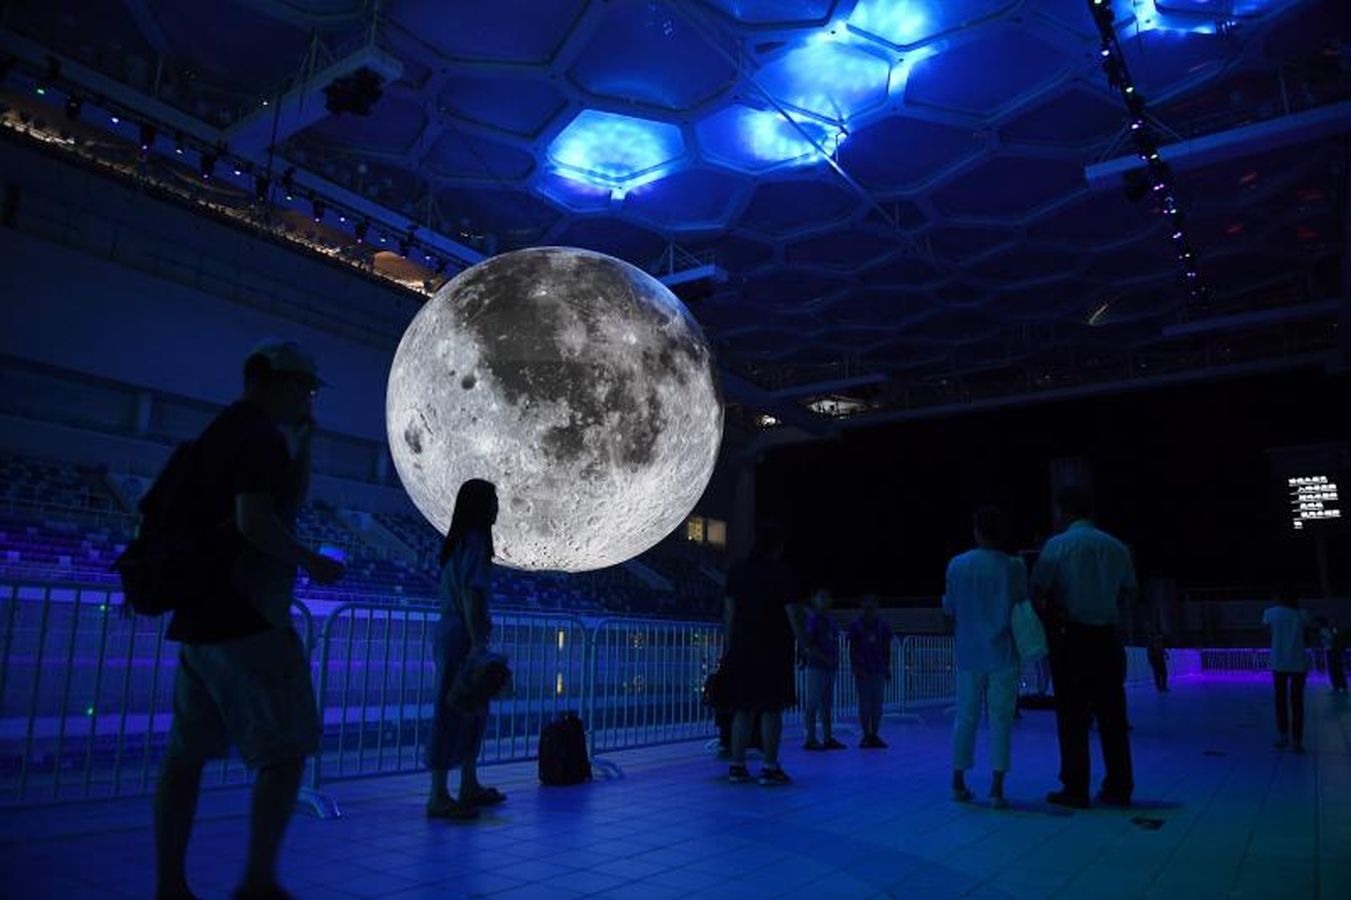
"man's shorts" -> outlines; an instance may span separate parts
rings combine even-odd
[[[226,756],[232,744],[250,767],[259,768],[300,759],[317,751],[321,732],[309,666],[300,638],[293,628],[274,628],[250,637],[220,643],[186,644],[181,647],[174,691],[174,718],[169,741],[172,751],[202,758]]]

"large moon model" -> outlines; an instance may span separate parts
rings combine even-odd
[[[722,434],[723,408],[710,350],[700,328],[680,301],[660,282],[634,266],[605,255],[579,249],[552,247],[522,250],[493,257],[455,276],[414,318],[399,344],[389,376],[386,410],[389,442],[398,474],[415,505],[440,532],[448,531],[458,487],[468,478],[484,478],[497,485],[501,508],[494,538],[498,561],[517,568],[583,571],[620,563],[651,547],[678,526],[701,496],[714,469]]]

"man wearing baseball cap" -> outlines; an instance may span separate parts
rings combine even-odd
[[[308,489],[312,401],[322,384],[314,358],[294,341],[268,340],[252,350],[243,366],[244,390],[241,398],[221,412],[196,440],[193,497],[218,546],[219,565],[202,573],[200,595],[174,611],[165,636],[182,643],[174,690],[174,717],[155,802],[158,900],[193,898],[186,879],[186,852],[206,760],[225,755],[233,744],[256,774],[251,809],[251,831],[244,880],[234,896],[239,900],[289,898],[276,882],[276,858],[299,791],[306,756],[316,751],[321,731],[307,657],[289,616],[296,570],[302,566],[316,583],[329,584],[341,578],[344,566],[302,545],[294,535],[294,521]]]

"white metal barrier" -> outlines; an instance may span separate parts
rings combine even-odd
[[[167,620],[124,614],[121,593],[104,585],[11,582],[0,585],[0,620],[5,624],[0,643],[0,805],[30,805],[142,794],[152,791],[172,718],[172,693],[178,658],[176,646],[163,640]],[[248,770],[236,758],[214,762],[203,777],[205,786],[247,782]],[[299,603],[293,609],[294,624],[308,647],[312,636],[309,611]]]
[[[953,640],[952,636],[927,635],[911,635],[901,640],[901,700],[904,713],[926,707],[945,707],[956,703],[956,671]]]
[[[440,613],[433,605],[400,606],[372,603],[347,603],[333,609],[323,623],[317,649],[317,692],[324,722],[324,738],[311,773],[311,788],[335,779],[423,770],[422,749],[433,719],[437,685],[433,644]],[[581,620],[571,616],[506,613],[493,616],[493,646],[510,658],[514,678],[509,693],[491,704],[481,759],[485,762],[506,762],[535,757],[541,723],[569,708],[582,713],[585,704],[587,631]]]
[[[165,620],[122,615],[120,593],[103,585],[0,583],[0,806],[20,806],[151,792],[171,720],[176,651],[163,637]],[[616,618],[587,623],[575,616],[505,612],[494,615],[494,646],[510,658],[514,676],[510,692],[491,705],[482,758],[487,763],[526,760],[537,756],[540,727],[562,711],[576,710],[588,726],[593,753],[714,736],[713,713],[702,705],[702,687],[723,653],[722,630],[715,623]],[[432,719],[436,680],[432,645],[440,611],[432,604],[394,605],[346,603],[327,610],[317,634],[310,610],[298,602],[292,612],[310,654],[324,729],[322,743],[309,771],[307,798],[322,810],[321,786],[334,780],[423,770],[422,750]],[[913,635],[894,639],[883,710],[892,715],[955,703],[956,675],[952,637]],[[1203,671],[1253,671],[1266,668],[1266,650],[1170,650],[1170,678]],[[837,722],[857,715],[857,690],[848,661],[847,636],[842,635],[834,701]],[[237,759],[214,763],[206,783],[221,785],[247,782],[249,773]],[[1152,678],[1143,648],[1127,648],[1129,683]],[[801,706],[786,715],[791,723],[801,722]],[[805,695],[805,672],[798,670],[799,692]]]
[[[713,623],[679,622],[633,618],[602,619],[591,634],[590,684],[584,714],[593,753],[708,737],[713,733],[712,712],[702,705],[702,689],[707,678],[717,667],[723,651],[722,627]]]

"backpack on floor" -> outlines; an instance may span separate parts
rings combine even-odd
[[[541,732],[539,751],[539,778],[542,784],[554,786],[576,785],[591,780],[592,775],[591,766],[587,753],[587,745],[584,725],[575,712],[568,712],[544,726]]]
[[[189,441],[179,445],[138,505],[142,517],[135,536],[111,567],[120,575],[126,605],[140,615],[155,616],[178,609],[201,591],[204,580],[211,578],[216,562],[203,521],[197,443]]]

